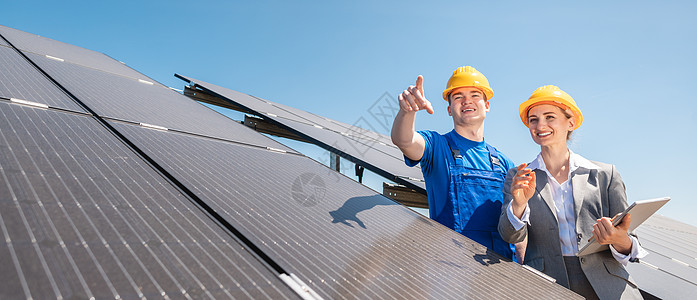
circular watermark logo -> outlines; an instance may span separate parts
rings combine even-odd
[[[317,205],[325,197],[326,191],[326,185],[320,176],[314,173],[303,173],[295,179],[291,188],[291,192],[293,199],[303,206],[308,207]]]

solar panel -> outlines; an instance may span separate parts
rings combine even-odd
[[[58,61],[27,52],[26,56],[92,110],[102,117],[124,120],[136,123],[142,123],[202,135],[294,152],[295,151],[242,125],[231,121],[226,117],[166,87],[85,67],[71,63]]]
[[[697,291],[693,283],[685,281],[680,278],[656,268],[644,262],[629,264],[626,268],[643,293],[644,299],[692,299]],[[647,292],[650,296],[645,295]]]
[[[548,293],[560,298],[575,298],[575,294],[533,274],[517,264],[507,261],[472,241],[400,205],[304,156],[282,153],[184,134],[160,131],[112,121],[111,125],[146,153],[222,217],[286,270],[299,276],[320,295],[327,298],[445,298],[480,297],[503,298],[513,297],[534,298]],[[503,283],[517,289],[501,288]]]
[[[628,264],[627,269],[640,287],[645,291],[657,297],[665,299],[682,299],[691,298],[697,291],[697,228],[659,215],[654,215],[635,230],[642,245],[650,254],[641,260],[641,264]]]
[[[0,34],[8,40],[19,49],[55,59],[62,60],[91,68],[98,69],[123,76],[148,80],[145,76],[122,63],[111,58],[105,54],[50,39],[4,26],[0,25]]]
[[[84,112],[77,103],[64,93],[12,48],[4,47],[0,47],[0,97],[8,99],[14,98],[29,101],[29,99],[34,102],[44,104],[53,107],[58,107],[76,111]]]
[[[180,192],[100,124],[88,116],[28,107],[0,101],[0,212],[0,234],[4,242],[0,244],[0,299],[15,299],[95,298],[102,299],[169,297],[180,298],[286,298],[293,294],[269,268],[259,261]]]
[[[389,141],[387,137],[364,129],[334,121],[306,112],[241,93],[212,84],[193,79],[180,75],[176,75],[177,77],[252,111],[259,115],[274,122],[330,151],[335,152],[356,162],[376,173],[396,182],[425,193],[425,185],[422,174],[419,168],[411,168],[405,165],[401,151]]]
[[[420,168],[409,168],[405,166],[401,151],[384,147],[378,148],[374,146],[375,140],[361,140],[348,136],[337,135],[337,132],[331,131],[324,128],[319,128],[313,125],[287,120],[279,120],[280,123],[294,129],[299,134],[304,135],[314,143],[319,143],[328,144],[333,151],[343,153],[352,153],[352,160],[360,161],[362,165],[369,164],[374,165],[376,173],[391,180],[403,180],[409,178],[421,179],[422,175]],[[399,170],[401,171],[397,176],[387,170]],[[424,187],[421,181],[421,187]]]
[[[372,145],[378,143],[378,147],[383,146],[394,151],[400,151],[397,147],[392,144],[390,137],[380,134],[376,132],[333,120],[288,106],[259,98],[215,85],[188,78],[179,74],[175,74],[175,76],[190,83],[201,83],[202,88],[208,87],[215,92],[222,92],[222,96],[245,106],[263,116],[268,116],[280,120],[288,120],[320,127],[364,142]]]
[[[213,87],[215,91],[223,91],[226,97],[233,99],[244,99],[239,101],[260,114],[265,116],[269,116],[283,120],[288,120],[310,125],[314,126],[318,126],[333,132],[342,134],[355,139],[363,141],[383,142],[388,147],[398,151],[397,147],[393,145],[390,138],[379,133],[354,126],[320,116],[288,106],[278,103],[273,102],[208,83],[204,85]],[[191,83],[199,81],[175,74],[179,78]]]
[[[296,116],[308,122],[313,125],[317,125],[335,132],[344,133],[351,137],[361,140],[370,140],[383,143],[387,148],[399,151],[399,150],[396,146],[392,144],[391,138],[372,130],[351,125],[345,123],[320,116],[292,107],[278,103],[271,102],[254,96],[238,93],[241,96],[252,97],[279,109],[279,114],[277,114],[279,118],[285,118],[289,116]],[[232,92],[232,90],[227,89],[226,92]],[[392,119],[389,120],[389,125],[391,125]]]

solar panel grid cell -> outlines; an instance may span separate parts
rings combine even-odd
[[[301,117],[315,124],[336,132],[348,134],[358,139],[369,140],[373,140],[384,143],[387,147],[398,148],[392,144],[390,137],[376,132],[377,129],[373,128],[364,128],[319,116],[312,113],[278,103],[273,103],[272,105],[286,112],[289,114]],[[364,124],[365,127],[373,126],[369,124]],[[271,102],[266,100],[261,99],[261,101]],[[204,87],[208,85],[204,83]],[[246,103],[246,101],[242,101],[241,102]],[[259,98],[252,96],[253,97],[259,99]]]
[[[346,136],[340,136],[333,132],[329,131],[309,125],[286,120],[276,119],[282,124],[294,129],[300,134],[304,135],[311,139],[324,144],[343,153],[363,162],[364,165],[368,165],[370,169],[379,174],[393,180],[395,175],[400,176],[416,178],[422,178],[422,174],[420,168],[409,168],[405,165],[402,154],[398,149],[380,148],[375,147],[374,141],[359,140]],[[422,181],[418,186],[425,190],[425,186]],[[366,144],[366,142],[374,142],[371,144]],[[399,173],[395,172],[397,169]]]
[[[650,218],[641,226],[636,229],[638,233],[643,233],[644,231],[653,232],[657,236],[661,236],[664,240],[668,240],[668,243],[660,243],[666,246],[670,245],[674,249],[678,249],[685,254],[693,257],[697,257],[697,228],[657,214]]]
[[[0,244],[0,261],[5,267],[0,284],[0,298],[81,298],[204,297],[283,298],[292,294],[279,279],[174,188],[109,132],[90,117],[0,103],[0,189],[0,220],[1,233],[4,243]]]
[[[656,214],[635,230],[643,247],[648,251],[649,255],[642,259],[640,264],[630,264],[626,267],[641,289],[657,297],[665,299],[679,299],[692,297],[697,290],[697,249],[697,228]]]
[[[573,294],[536,277],[516,264],[499,262],[497,256],[487,254],[485,248],[410,210],[341,175],[337,175],[324,166],[305,157],[278,153],[209,139],[147,129],[112,121],[113,126],[191,190],[195,194],[286,269],[298,275],[322,296],[328,298],[459,298],[469,293],[475,297],[494,292],[502,280],[518,280],[527,282],[519,291],[501,291],[501,295],[530,297],[554,290],[556,296],[573,298]]]
[[[0,47],[0,97],[8,98],[15,98],[44,104],[55,107],[84,112],[77,103],[64,93],[13,49],[6,47]]]
[[[0,34],[13,44],[17,48],[25,51],[34,53],[42,56],[46,55],[90,68],[97,69],[127,77],[147,79],[147,77],[122,63],[117,61],[102,53],[79,47],[36,35],[0,25]]]
[[[691,282],[697,285],[697,261],[693,256],[687,255],[677,247],[671,245],[676,241],[661,235],[661,232],[651,231],[651,229],[643,228],[639,236],[643,247],[647,249],[653,255],[649,255],[642,260],[656,266],[660,266],[660,268]]]
[[[697,287],[695,284],[682,280],[667,272],[657,270],[643,263],[638,264],[628,264],[627,269],[635,280],[640,288],[644,291],[660,299],[692,299],[697,291]]]
[[[152,85],[130,78],[123,77],[65,62],[57,61],[29,53],[25,54],[48,74],[92,110],[102,117],[119,119],[139,123],[144,123],[172,129],[265,147],[271,147],[297,153],[293,150],[271,139],[257,133],[243,125],[232,122],[226,117],[186,97],[160,85]]]
[[[369,169],[389,179],[425,193],[425,185],[422,174],[419,168],[411,168],[406,166],[401,151],[389,141],[385,143],[387,137],[364,129],[334,121],[290,107],[275,103],[215,85],[198,81],[180,75],[176,75],[180,78],[196,84],[201,87],[226,98],[280,124],[292,131],[311,140],[329,150],[341,153],[346,156],[351,157],[354,162],[359,161]]]
[[[316,125],[334,132],[348,135],[360,140],[369,140],[365,143],[374,144],[374,141],[381,142],[386,146],[398,149],[391,142],[391,138],[371,130],[329,119],[295,108],[278,103],[273,102],[257,97],[239,92],[219,86],[189,78],[181,75],[175,75],[180,78],[191,83],[200,84],[200,87],[218,94],[250,109],[258,112],[263,116],[271,117],[274,119],[283,119],[311,125]]]
[[[412,188],[419,190],[425,191],[425,185],[421,171],[419,167],[411,168],[406,166],[404,162],[403,154],[398,148],[390,146],[386,144],[380,144],[376,140],[353,134],[343,135],[339,132],[317,127],[311,124],[296,122],[288,119],[275,117],[272,119],[300,135],[304,136],[318,144],[322,144],[333,152],[344,153],[342,154],[351,157],[353,161],[359,161],[369,169],[391,180],[407,185]],[[414,178],[410,181],[406,178]]]
[[[398,160],[402,160],[403,156],[402,152],[397,147],[392,144],[387,144],[382,141],[367,136],[362,133],[371,132],[357,127],[339,128],[335,128],[326,127],[326,124],[319,123],[318,127],[313,124],[295,122],[288,119],[279,117],[274,119],[289,127],[299,131],[295,124],[311,126],[325,131],[325,135],[330,134],[333,139],[337,139],[337,137],[341,137],[346,140],[350,140],[351,144],[355,142],[361,144],[360,147],[369,148],[364,150],[362,149],[357,151],[366,151],[373,150],[383,152],[393,157]],[[332,123],[334,122],[327,121],[327,123]]]
[[[341,143],[348,143],[351,147],[341,147],[337,149],[343,152],[349,151],[349,153],[358,158],[364,158],[366,152],[378,151],[391,156],[399,162],[398,167],[404,167],[403,156],[402,152],[395,146],[391,142],[379,137],[377,133],[354,126],[347,126],[337,125],[337,122],[325,119],[308,121],[304,118],[299,121],[299,118],[282,116],[283,115],[271,116],[267,114],[267,118],[271,119],[302,135],[308,136],[319,143],[331,146],[337,146]],[[413,173],[418,177],[422,177],[419,166],[411,169],[415,169],[419,172]],[[311,132],[306,129],[310,128]]]
[[[216,90],[220,93],[222,91],[226,95],[236,98],[245,99],[244,106],[265,116],[278,116],[298,122],[312,124],[312,121],[302,116],[292,114],[275,104],[260,98],[252,96],[239,92],[215,86]]]
[[[671,257],[684,262],[697,266],[697,260],[695,259],[694,250],[697,245],[694,244],[695,240],[690,240],[689,237],[681,237],[682,234],[673,232],[668,235],[666,231],[648,226],[643,225],[635,230],[641,239],[643,246],[651,251],[666,256]],[[646,239],[647,245],[643,244]]]

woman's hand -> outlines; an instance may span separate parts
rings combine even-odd
[[[623,219],[621,223],[616,226],[612,226],[612,219],[605,217],[598,219],[596,224],[593,225],[593,237],[601,244],[610,244],[620,253],[627,255],[631,252],[632,242],[628,235],[628,231],[631,221],[631,215],[627,214]]]
[[[529,200],[534,194],[536,187],[536,174],[530,169],[526,169],[527,164],[524,163],[516,167],[517,172],[515,177],[513,179],[510,191],[513,197],[512,206],[513,211],[517,218],[521,218]]]

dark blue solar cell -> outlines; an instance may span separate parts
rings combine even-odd
[[[14,49],[6,47],[0,47],[0,97],[8,98],[14,98],[44,104],[49,106],[84,112],[77,103],[62,91],[24,58]]]

